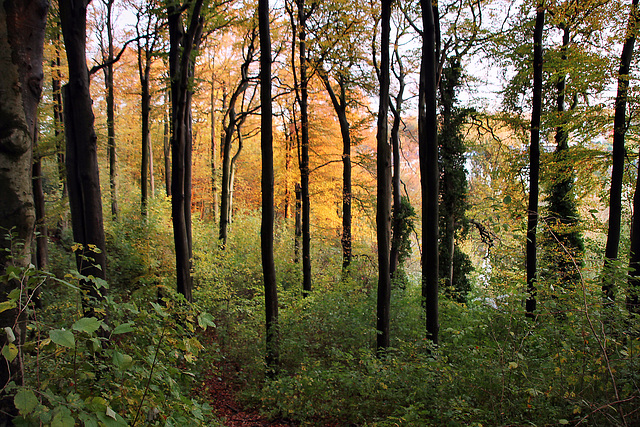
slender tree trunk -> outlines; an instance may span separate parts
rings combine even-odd
[[[622,186],[624,170],[626,122],[626,110],[629,86],[630,68],[639,20],[638,7],[638,0],[633,0],[630,13],[626,36],[621,55],[618,77],[618,86],[615,104],[611,186],[610,192],[609,223],[605,253],[602,290],[605,298],[611,301],[615,298],[615,285],[612,278],[612,270],[618,257],[620,239],[622,208]],[[640,221],[637,213],[635,201],[638,196],[637,190],[634,199],[634,215],[632,227],[631,258],[630,262],[633,278],[629,283],[635,288],[639,282],[637,278],[640,274],[637,270],[637,266],[640,259],[639,242],[635,241],[640,238],[636,221]],[[633,300],[638,297],[632,297],[631,305]]]
[[[267,369],[273,372],[277,369],[278,361],[278,333],[277,329],[278,313],[278,306],[277,287],[273,249],[274,219],[274,182],[273,159],[273,144],[271,90],[271,44],[269,26],[269,0],[259,0],[258,12],[260,39],[261,128],[262,178],[262,215],[261,238],[262,261],[265,291],[266,341],[266,359]]]
[[[293,138],[290,130],[285,119],[284,124],[285,146],[285,160],[284,205],[283,209],[284,213],[284,218],[289,219],[291,215],[291,192],[290,188],[291,176],[291,166],[293,158],[291,152],[293,148]]]
[[[163,148],[164,160],[165,182],[166,195],[169,197],[171,196],[171,157],[170,134],[170,122],[166,107],[169,103],[169,97],[168,92],[165,92],[164,124],[163,135]]]
[[[343,168],[343,189],[342,193],[343,197],[342,212],[342,236],[341,240],[343,260],[342,267],[344,272],[349,268],[352,258],[352,242],[351,227],[352,223],[351,202],[352,198],[351,159],[351,149],[350,126],[347,117],[346,83],[343,75],[338,76],[338,83],[340,91],[339,96],[336,95],[327,74],[323,71],[320,76],[329,95],[333,106],[339,121],[343,148],[342,156]]]
[[[65,159],[64,154],[65,148],[63,128],[64,116],[63,118],[61,82],[62,78],[60,69],[61,65],[60,52],[60,34],[56,28],[55,53],[55,58],[50,62],[53,69],[52,76],[53,117],[53,123],[56,145],[58,174],[61,185],[61,199],[66,199],[68,196],[66,176]],[[66,221],[62,221],[61,228],[66,228]]]
[[[153,198],[155,194],[155,185],[154,162],[154,158],[153,143],[151,138],[148,138],[148,145],[149,171],[149,197]]]
[[[32,190],[32,145],[36,137],[37,128],[37,110],[43,83],[43,49],[48,2],[40,0],[25,1],[3,0],[0,4],[0,66],[2,70],[0,77],[0,92],[2,96],[0,105],[0,190],[3,199],[0,205],[0,274],[5,274],[8,266],[28,267],[31,258],[31,247],[35,214]],[[5,386],[12,380],[18,385],[23,385],[24,371],[22,360],[22,346],[26,333],[25,312],[21,306],[0,312],[0,328],[11,330],[16,339],[12,344],[8,340],[9,333],[0,333],[0,347],[15,346],[19,354],[10,362],[3,357],[0,366],[0,388],[3,392],[0,398],[0,425],[12,425],[12,419],[18,414],[13,403],[13,393],[5,392]],[[16,280],[0,283],[0,301],[6,302],[11,291],[20,288],[21,284]],[[14,238],[5,238],[10,231]]]
[[[43,181],[42,162],[42,155],[39,151],[38,144],[39,134],[36,120],[36,129],[34,135],[33,141],[34,159],[32,173],[32,181],[34,200],[35,214],[36,248],[35,265],[40,270],[46,270],[48,263],[48,233],[45,215],[45,199],[42,181]]]
[[[216,158],[217,154],[216,149],[216,140],[217,138],[215,130],[216,110],[215,84],[214,57],[211,62],[212,71],[211,76],[210,104],[211,108],[210,118],[211,122],[210,129],[210,157],[211,155],[210,163],[211,175],[212,197],[212,217],[214,222],[216,221],[218,216],[217,187],[217,183],[216,176],[217,172],[216,167]]]
[[[427,339],[437,345],[439,337],[438,289],[439,269],[438,243],[439,233],[438,225],[439,217],[438,197],[439,187],[439,175],[436,101],[437,85],[436,27],[438,18],[434,13],[431,1],[421,0],[423,27],[422,59],[420,76],[418,129],[419,127],[420,166],[422,190],[422,209],[423,213],[422,226],[423,245],[422,268],[422,295],[424,299],[426,315],[426,331]]]
[[[400,139],[399,132],[401,121],[401,117],[404,89],[405,89],[404,72],[403,64],[398,49],[398,41],[394,45],[394,53],[399,69],[397,74],[398,82],[398,92],[395,98],[395,105],[393,108],[394,119],[391,131],[391,143],[393,158],[392,193],[393,193],[393,210],[392,221],[393,235],[390,253],[390,275],[393,280],[397,269],[399,261],[399,247],[401,243],[402,234],[401,201],[401,187],[400,146]]]
[[[300,162],[302,209],[302,250],[303,272],[303,295],[306,296],[311,292],[312,284],[311,278],[310,233],[310,209],[309,186],[309,129],[308,106],[308,81],[307,70],[308,66],[306,48],[306,28],[307,12],[305,9],[305,0],[296,0],[298,11],[300,82],[300,96],[299,101],[301,120],[301,155]]]
[[[299,263],[300,257],[300,242],[302,234],[302,211],[301,213],[302,202],[301,187],[299,183],[295,183],[295,221],[294,244],[294,263]]]
[[[142,125],[141,134],[141,177],[140,181],[141,193],[141,212],[143,216],[147,215],[148,188],[147,184],[148,176],[150,155],[149,151],[150,141],[150,105],[151,97],[149,89],[149,84],[150,68],[147,61],[146,65],[142,65],[142,53],[139,49],[138,54],[141,89],[141,119]]]
[[[381,0],[381,50],[380,73],[380,90],[377,135],[377,202],[376,219],[378,254],[378,265],[379,273],[377,299],[377,352],[381,352],[390,346],[390,298],[391,288],[390,265],[390,227],[391,205],[391,156],[388,138],[388,125],[389,91],[390,79],[389,75],[390,63],[389,50],[391,5],[393,0]]]
[[[172,196],[172,215],[176,256],[177,291],[188,301],[192,301],[191,257],[192,253],[191,216],[191,162],[192,138],[191,96],[190,81],[193,77],[194,57],[201,39],[203,22],[200,13],[202,9],[203,0],[194,0],[188,14],[188,25],[185,31],[182,21],[182,10],[178,10],[173,3],[167,7],[170,42],[170,52],[169,57],[171,83],[172,111],[172,134],[171,138],[172,168],[171,190]]]
[[[539,176],[540,160],[540,122],[542,99],[543,58],[542,43],[545,8],[540,2],[537,8],[536,21],[534,30],[533,89],[533,101],[531,121],[530,161],[529,190],[529,200],[527,218],[526,267],[528,296],[526,300],[526,311],[528,316],[533,316],[536,306],[537,257],[536,237],[538,221]]]
[[[113,48],[112,7],[113,9],[114,0],[106,0],[105,4],[107,8],[107,22],[106,22],[108,42],[106,60],[108,64],[105,68],[105,84],[107,92],[106,102],[107,110],[107,137],[108,145],[109,173],[111,197],[111,211],[113,219],[117,221],[118,215],[118,198],[117,175],[117,154],[115,132],[115,116],[114,93],[113,66],[114,55]]]

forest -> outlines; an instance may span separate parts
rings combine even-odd
[[[640,426],[640,214],[640,119],[640,78],[636,37],[640,28],[639,0],[0,0],[0,426],[457,426]]]

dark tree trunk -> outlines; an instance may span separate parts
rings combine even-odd
[[[394,119],[391,131],[391,143],[393,158],[392,190],[393,194],[393,211],[392,220],[393,236],[390,253],[390,275],[393,280],[399,263],[399,253],[402,236],[401,197],[400,137],[399,135],[400,125],[402,120],[401,116],[404,90],[405,89],[404,72],[403,64],[398,49],[397,41],[394,45],[394,53],[399,68],[397,73],[398,85],[398,92],[395,98],[395,104],[393,107],[393,113]]]
[[[170,133],[170,122],[166,107],[169,103],[169,97],[167,92],[165,92],[164,124],[163,135],[163,145],[165,180],[165,188],[167,196],[170,197],[171,195],[171,156]]]
[[[530,156],[529,197],[527,217],[526,267],[527,279],[527,289],[528,295],[526,300],[525,307],[528,316],[533,316],[536,306],[537,257],[536,237],[538,224],[539,173],[540,165],[540,122],[542,101],[543,57],[542,42],[545,10],[543,4],[538,4],[533,39],[534,45],[533,68],[533,101],[531,119]]]
[[[376,219],[379,275],[377,297],[377,343],[376,348],[379,354],[390,346],[390,298],[391,288],[390,265],[390,226],[391,204],[391,154],[388,139],[388,119],[390,78],[389,73],[390,63],[389,50],[391,6],[392,0],[381,0],[381,42],[380,81],[380,89],[377,134],[377,200]]]
[[[224,140],[222,146],[223,155],[222,164],[221,197],[219,230],[220,228],[219,238],[223,247],[227,244],[228,229],[231,219],[232,185],[233,187],[233,168],[234,158],[237,158],[241,149],[241,144],[235,156],[231,157],[231,150],[234,135],[238,132],[239,138],[241,138],[240,127],[246,116],[243,113],[239,118],[236,112],[236,103],[243,95],[248,87],[249,81],[249,67],[254,58],[255,50],[256,33],[255,28],[250,32],[245,60],[241,66],[241,74],[239,83],[229,100],[228,108],[223,121]]]
[[[111,199],[111,211],[113,219],[117,221],[118,215],[118,198],[117,175],[117,156],[115,132],[115,117],[114,94],[113,69],[113,62],[114,58],[113,47],[112,8],[115,0],[106,0],[105,4],[107,8],[107,20],[106,24],[107,30],[107,55],[105,59],[107,65],[104,69],[105,75],[105,87],[107,91],[106,101],[107,113],[107,134],[109,167],[109,175]]]
[[[339,121],[343,146],[342,159],[343,164],[342,215],[342,235],[341,240],[343,260],[342,268],[344,272],[349,268],[352,258],[352,211],[351,207],[352,195],[351,144],[350,131],[350,127],[347,116],[346,81],[342,74],[338,75],[339,96],[336,96],[328,76],[325,72],[321,72],[320,76],[329,95],[333,106]]]
[[[285,219],[289,219],[291,216],[291,189],[290,189],[292,162],[293,158],[292,151],[294,145],[293,142],[293,137],[287,122],[285,121],[284,129],[285,141],[285,161],[284,204],[283,208],[284,214],[283,214]]]
[[[638,0],[633,0],[629,20],[627,37],[624,43],[618,80],[618,93],[616,99],[616,104],[614,122],[614,151],[618,145],[618,148],[624,158],[624,141],[626,129],[626,108],[629,80],[629,71],[635,40],[635,30],[640,23],[640,14],[638,14]],[[627,307],[631,312],[640,313],[640,174],[639,172],[636,184],[634,199],[634,212],[631,229],[630,265],[629,290],[627,298]],[[607,243],[607,251],[609,247],[609,238],[613,239],[612,234],[612,217],[614,193],[613,189],[614,181],[612,176],[612,181],[610,217],[610,226]],[[610,299],[614,298],[613,286],[602,286],[606,296]],[[606,259],[610,261],[617,257],[617,250],[605,253]],[[617,213],[618,234],[621,213]],[[621,190],[616,191],[619,197],[617,203],[621,207],[620,198]],[[623,161],[620,165],[620,176],[622,176]]]
[[[48,232],[45,215],[45,199],[43,187],[42,159],[42,155],[39,151],[38,146],[38,131],[36,127],[33,141],[34,159],[32,173],[32,180],[36,221],[35,225],[36,237],[36,242],[35,265],[40,270],[46,270],[48,263]]]
[[[611,271],[614,261],[617,260],[620,240],[622,206],[621,202],[622,196],[622,185],[624,170],[626,122],[626,110],[628,94],[630,66],[633,54],[636,30],[640,18],[637,11],[638,5],[638,0],[632,0],[626,38],[622,50],[618,78],[618,86],[615,104],[611,186],[610,193],[609,226],[605,251],[605,258],[602,289],[605,298],[612,301],[615,296],[615,291]],[[632,268],[637,266],[640,259],[640,253],[638,249],[640,236],[638,232],[639,228],[635,225],[640,219],[637,214],[640,210],[636,210],[637,188],[634,200],[634,215],[632,229],[631,256],[630,264]],[[633,288],[639,283],[637,278],[640,274],[636,268],[632,271],[633,277],[632,281]]]
[[[273,248],[274,220],[274,185],[273,152],[272,112],[271,97],[271,44],[269,28],[269,0],[259,0],[258,12],[260,41],[261,127],[262,183],[262,212],[261,241],[262,261],[265,291],[266,337],[266,360],[267,368],[272,372],[277,371],[278,359],[278,333],[277,329],[278,313],[278,306],[277,287]]]
[[[149,150],[150,142],[150,107],[151,97],[149,88],[150,68],[150,62],[148,57],[144,65],[142,57],[143,53],[139,48],[138,54],[139,68],[139,74],[141,86],[141,139],[141,177],[140,181],[141,191],[141,215],[147,216],[148,190],[147,184],[150,159],[150,154]]]
[[[94,117],[92,109],[92,101],[89,88],[89,75],[86,63],[86,14],[88,1],[60,0],[60,15],[69,71],[69,82],[63,87],[64,116],[66,144],[66,164],[70,206],[74,241],[82,245],[82,249],[76,253],[77,270],[84,275],[104,279],[106,270],[105,249],[105,238],[103,224],[102,205],[97,154],[97,139],[94,127]],[[102,297],[95,283],[85,283],[84,286],[89,289],[90,296],[96,298]],[[91,308],[85,304],[85,311],[91,312]],[[93,259],[90,263],[87,258]]]
[[[172,4],[167,7],[170,44],[169,65],[171,82],[172,128],[171,142],[172,166],[171,192],[172,196],[172,216],[176,257],[177,290],[184,296],[187,301],[192,301],[192,284],[191,269],[192,247],[191,224],[191,151],[192,143],[191,93],[190,82],[193,76],[194,58],[201,39],[203,20],[200,15],[203,0],[194,0],[187,16],[188,25],[185,31],[181,17],[183,10]]]
[[[310,209],[309,186],[309,129],[308,106],[308,69],[306,46],[306,21],[308,17],[308,13],[305,9],[305,0],[296,0],[298,12],[298,24],[300,76],[300,93],[299,100],[301,124],[301,151],[300,162],[302,210],[302,250],[303,272],[303,295],[306,296],[311,292],[312,284],[311,278],[310,233]]]
[[[419,135],[421,184],[422,188],[422,209],[423,213],[422,226],[423,251],[422,260],[422,295],[424,300],[426,315],[426,336],[433,344],[438,344],[439,326],[438,301],[438,290],[439,268],[438,247],[439,229],[438,225],[439,215],[438,199],[439,177],[436,102],[437,84],[436,28],[437,20],[431,2],[426,0],[421,0],[421,5],[423,25],[423,38],[419,98],[419,116],[418,121]]]
[[[43,49],[48,2],[41,0],[4,0],[0,6],[0,64],[2,71],[0,78],[0,91],[2,98],[0,106],[0,189],[2,196],[0,207],[0,274],[4,275],[8,266],[27,267],[31,259],[31,247],[35,217],[32,189],[32,147],[37,131],[37,110],[43,83]],[[3,392],[0,398],[0,425],[12,425],[12,418],[18,414],[13,404],[13,395],[5,392],[4,388],[11,381],[23,385],[22,347],[26,330],[23,306],[0,312],[0,329],[10,328],[17,339],[12,343],[18,348],[18,356],[9,362],[3,356],[0,365],[0,388]],[[8,301],[8,294],[22,285],[16,281],[0,283],[0,302]],[[7,339],[8,333],[1,333],[0,348],[10,344]],[[5,239],[7,232],[12,232],[14,239]],[[25,243],[15,247],[14,243]]]
[[[302,234],[302,200],[301,187],[299,183],[295,183],[295,221],[294,244],[294,263],[299,263],[300,257],[300,241]]]

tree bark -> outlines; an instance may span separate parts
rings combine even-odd
[[[211,78],[210,101],[210,106],[211,110],[210,117],[211,122],[210,127],[210,157],[211,155],[210,163],[211,175],[212,197],[212,216],[214,223],[218,216],[218,211],[217,192],[218,194],[216,175],[217,175],[216,160],[217,153],[216,150],[216,140],[217,138],[215,130],[216,111],[215,107],[216,103],[215,90],[215,82],[214,59],[212,59],[211,64],[212,69]]]
[[[401,117],[403,98],[405,86],[403,64],[398,49],[398,40],[394,45],[394,53],[399,68],[397,73],[398,85],[398,92],[395,97],[395,106],[393,106],[393,111],[394,119],[391,131],[391,143],[393,158],[392,190],[393,196],[393,208],[392,223],[393,235],[390,252],[390,275],[393,280],[397,269],[399,261],[399,247],[401,243],[402,224],[401,211],[401,187],[400,146],[400,139],[399,132],[401,121]]]
[[[163,130],[163,145],[165,180],[165,186],[166,194],[169,198],[171,195],[171,156],[170,133],[170,121],[169,116],[166,110],[166,105],[169,104],[169,99],[170,97],[168,92],[165,92],[165,104],[163,118],[164,123]]]
[[[338,75],[339,96],[336,95],[327,74],[324,71],[319,74],[329,95],[339,122],[342,140],[343,149],[342,153],[343,171],[342,208],[342,235],[341,240],[343,260],[342,266],[343,272],[348,269],[352,260],[352,211],[351,207],[352,195],[351,141],[350,134],[350,127],[347,116],[346,82],[343,75]]]
[[[2,196],[0,207],[0,274],[4,275],[9,266],[27,267],[31,259],[31,246],[35,216],[32,188],[32,147],[37,131],[37,110],[43,83],[43,49],[48,2],[43,0],[2,0],[0,4],[0,64],[2,71],[0,78],[0,150],[0,189]],[[22,350],[26,329],[23,307],[18,307],[0,312],[0,328],[11,328],[16,338],[13,344],[18,348],[18,356],[10,362],[3,358],[0,364],[0,387],[3,391],[0,401],[0,425],[11,425],[13,417],[17,415],[11,394],[4,392],[4,387],[12,380],[19,385],[23,384]],[[9,292],[21,286],[19,282],[13,280],[0,284],[0,301],[7,301]],[[0,335],[0,348],[9,345],[6,332]],[[6,239],[7,232],[13,234],[13,238]],[[21,246],[14,245],[22,242]]]
[[[625,136],[627,128],[626,119],[626,110],[629,86],[630,68],[639,20],[638,11],[638,0],[632,0],[626,37],[621,54],[618,78],[618,86],[615,104],[612,164],[609,215],[609,226],[605,251],[605,259],[603,273],[603,282],[602,289],[605,299],[613,301],[615,294],[615,290],[611,272],[618,255],[620,239],[622,208],[622,186],[624,170],[625,148]],[[640,221],[637,214],[640,210],[635,210],[635,201],[637,195],[634,199],[634,214],[632,230],[631,254],[632,258],[629,263],[636,267],[640,256],[638,248],[640,242],[633,241],[640,238],[636,221]],[[633,285],[638,283],[636,278],[639,273],[635,267]]]
[[[142,49],[139,45],[138,55],[139,75],[141,87],[141,151],[141,176],[140,180],[141,194],[141,215],[147,216],[148,190],[147,186],[150,157],[149,149],[150,143],[150,107],[151,97],[149,88],[150,68],[150,58],[146,57],[144,61]]]
[[[311,292],[312,286],[311,274],[310,237],[310,209],[309,186],[309,129],[308,106],[308,66],[306,48],[306,21],[308,17],[308,13],[305,9],[305,0],[296,0],[298,14],[300,83],[300,95],[298,100],[300,108],[301,130],[301,153],[299,166],[301,177],[302,219],[302,250],[303,272],[303,296],[307,295]]]
[[[389,91],[390,80],[389,73],[390,65],[389,50],[391,6],[392,0],[381,0],[381,50],[380,73],[380,89],[377,132],[377,200],[376,219],[378,254],[378,266],[379,272],[377,296],[377,344],[376,349],[379,354],[390,346],[390,296],[391,288],[390,265],[390,227],[391,205],[391,154],[388,139],[388,125]]]
[[[48,232],[45,215],[45,199],[43,187],[42,155],[39,151],[38,146],[39,133],[37,129],[37,121],[36,124],[36,131],[34,135],[33,142],[34,159],[32,173],[32,183],[34,199],[35,215],[36,247],[35,260],[34,264],[40,270],[46,270],[48,263]]]
[[[271,45],[269,25],[269,0],[259,0],[258,13],[260,39],[261,131],[262,174],[262,209],[261,242],[262,259],[265,293],[266,339],[266,362],[268,370],[275,373],[278,365],[278,333],[277,329],[278,313],[278,304],[277,287],[273,249],[274,219],[274,181],[273,158],[273,142],[271,92]]]
[[[115,130],[115,110],[114,99],[113,62],[114,58],[113,47],[113,43],[112,12],[114,0],[105,0],[104,3],[107,9],[107,20],[106,24],[107,30],[107,56],[105,60],[108,65],[104,68],[105,78],[105,84],[107,92],[106,100],[107,114],[107,134],[109,167],[109,176],[111,200],[111,213],[114,220],[118,219],[118,209],[117,162],[117,156]]]
[[[536,237],[538,224],[539,173],[540,165],[540,122],[542,103],[543,56],[542,43],[545,10],[543,5],[539,2],[537,9],[533,40],[534,44],[533,71],[533,97],[532,101],[530,149],[529,196],[527,217],[526,268],[527,290],[528,294],[525,305],[527,315],[531,317],[536,308],[537,257]]]
[[[63,88],[63,103],[66,143],[66,164],[70,206],[74,241],[82,245],[82,249],[76,252],[76,261],[79,272],[84,275],[104,279],[106,270],[105,247],[105,238],[103,224],[102,205],[97,154],[97,138],[94,127],[94,117],[92,109],[92,101],[89,88],[89,75],[86,63],[86,16],[88,1],[60,0],[60,15],[69,71],[69,81]],[[96,298],[102,297],[97,284],[92,282],[82,285],[88,289],[91,297]],[[90,301],[85,301],[85,311],[91,313]]]
[[[422,267],[422,295],[424,300],[426,315],[426,336],[433,344],[438,344],[439,334],[438,292],[439,264],[438,247],[439,229],[438,225],[439,215],[438,199],[439,185],[438,147],[436,102],[437,84],[436,27],[438,18],[435,16],[431,1],[421,0],[423,31],[422,60],[421,65],[419,97],[419,150],[422,196],[422,232],[423,244]]]
[[[187,16],[188,24],[186,31],[183,26],[182,17],[183,10],[171,3],[167,8],[170,43],[169,65],[171,82],[172,128],[171,142],[172,166],[171,192],[172,196],[172,216],[176,257],[177,290],[187,301],[192,302],[192,283],[191,270],[192,248],[191,221],[191,160],[192,138],[191,93],[190,82],[193,76],[194,57],[201,39],[203,24],[200,14],[204,0],[194,0]]]

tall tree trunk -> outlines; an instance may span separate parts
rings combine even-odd
[[[211,112],[210,117],[211,122],[210,129],[210,157],[211,155],[210,163],[211,175],[212,197],[212,217],[214,222],[216,221],[218,216],[217,187],[217,183],[216,176],[217,172],[216,167],[216,158],[217,154],[216,149],[216,140],[217,138],[215,130],[216,111],[215,107],[216,103],[215,90],[215,84],[214,57],[211,62],[212,71],[211,76],[210,103]]]
[[[236,103],[243,95],[248,87],[249,81],[249,67],[254,58],[255,50],[256,32],[254,28],[248,37],[248,43],[246,56],[240,71],[241,76],[238,85],[229,100],[229,104],[223,120],[223,126],[224,140],[222,144],[223,157],[222,163],[221,195],[219,233],[219,238],[223,248],[226,244],[228,235],[228,226],[230,222],[231,205],[232,197],[231,195],[233,183],[232,176],[234,162],[231,154],[232,142],[236,130],[240,136],[240,127],[246,116],[238,117],[236,110]],[[240,147],[235,157],[239,156]]]
[[[376,348],[379,354],[390,346],[390,298],[391,288],[390,265],[390,227],[391,205],[391,154],[388,139],[388,111],[389,107],[390,63],[389,50],[391,6],[393,0],[381,0],[381,46],[380,77],[380,92],[377,131],[377,200],[376,219],[379,275],[377,297],[377,343]]]
[[[628,94],[630,68],[639,20],[638,11],[638,0],[632,0],[626,36],[621,55],[618,77],[618,86],[615,104],[611,186],[610,192],[609,223],[605,253],[602,290],[605,298],[611,301],[615,298],[615,290],[611,272],[618,257],[620,238],[622,207],[622,185],[624,170],[626,121],[626,110]],[[640,239],[635,221],[640,221],[637,214],[640,210],[635,210],[637,195],[634,199],[634,215],[632,229],[632,235],[630,264],[636,268],[640,259],[640,243],[635,240]],[[634,278],[632,282],[634,286],[638,283],[637,278],[640,273],[633,269]]]
[[[266,336],[266,359],[267,369],[273,372],[277,369],[278,361],[278,333],[277,329],[278,313],[278,306],[277,287],[273,249],[274,219],[274,182],[273,159],[273,144],[271,90],[271,45],[269,25],[269,0],[259,0],[258,12],[260,40],[261,128],[262,178],[262,206],[261,247],[265,294]]]
[[[300,162],[302,209],[302,250],[303,272],[303,295],[306,296],[311,292],[312,284],[311,278],[310,233],[310,209],[309,186],[309,129],[308,106],[308,68],[306,48],[306,21],[308,17],[308,13],[305,9],[305,0],[296,0],[298,12],[300,83],[300,94],[299,101],[301,120],[301,153]]]
[[[627,33],[621,57],[621,62],[618,79],[618,93],[616,99],[616,104],[614,120],[614,151],[617,146],[622,146],[621,152],[624,157],[624,141],[626,129],[626,111],[627,95],[629,84],[629,71],[636,35],[636,30],[640,24],[640,15],[638,11],[638,0],[633,0],[630,13]],[[627,307],[631,312],[640,313],[640,174],[639,172],[636,184],[634,199],[634,212],[631,229],[630,266],[627,301]],[[612,176],[612,181],[610,217],[610,226],[607,244],[607,250],[609,247],[609,240],[611,236],[612,216],[614,193],[613,189],[614,181]],[[611,283],[607,288],[603,286],[603,290],[608,298],[612,299],[615,293]],[[607,260],[613,260],[618,254],[613,252],[605,254]],[[621,213],[618,211],[618,230]],[[623,174],[621,168],[619,176]],[[621,194],[621,191],[617,190],[617,194]],[[619,198],[617,203],[621,206]],[[620,167],[624,166],[622,161]],[[614,168],[616,163],[614,159]]]
[[[89,75],[86,64],[86,16],[88,0],[60,0],[60,17],[67,55],[69,74],[69,81],[63,88],[63,103],[66,144],[66,164],[70,206],[74,241],[82,245],[82,249],[76,253],[77,268],[82,275],[105,279],[106,264],[105,253],[105,239],[103,223],[102,204],[97,153],[97,138],[94,127],[94,119],[91,96],[89,88]],[[94,298],[102,298],[101,292],[94,283],[85,283],[83,287],[88,288],[90,296]],[[85,311],[92,313],[91,307],[85,304]],[[93,259],[88,263],[87,258]]]
[[[163,130],[163,146],[164,162],[165,182],[165,186],[166,194],[169,198],[171,195],[171,156],[170,133],[170,121],[166,106],[169,104],[169,93],[165,91],[165,104],[163,118],[164,123]]]
[[[542,42],[545,10],[543,5],[539,2],[537,9],[533,40],[534,44],[533,71],[533,94],[531,120],[530,152],[529,199],[527,217],[526,267],[528,296],[525,305],[527,316],[533,316],[536,306],[537,257],[536,236],[538,224],[539,171],[540,167],[540,122],[542,101],[543,57]]]
[[[39,134],[36,120],[36,130],[34,134],[33,143],[34,159],[32,173],[32,182],[36,220],[35,226],[36,236],[36,244],[35,265],[40,270],[46,270],[48,263],[48,233],[45,215],[45,199],[43,187],[42,155],[39,151],[38,144]]]
[[[190,82],[193,76],[194,58],[201,39],[203,22],[200,14],[204,0],[194,0],[187,16],[188,25],[186,29],[183,27],[182,16],[183,9],[177,8],[175,4],[170,4],[167,8],[170,43],[169,65],[171,82],[172,128],[171,144],[172,162],[172,178],[171,182],[172,204],[172,216],[176,257],[177,290],[188,301],[192,301],[191,255],[192,251],[191,220],[191,149],[192,145],[191,93]]]
[[[426,315],[426,337],[436,345],[439,337],[438,291],[439,269],[438,247],[439,229],[438,225],[439,215],[438,199],[439,181],[437,124],[436,102],[437,84],[436,27],[438,18],[434,13],[432,2],[427,0],[421,0],[421,4],[423,27],[423,38],[419,95],[419,116],[418,120],[419,136],[419,149],[422,195],[422,209],[423,213],[422,226],[423,249],[422,262],[422,295],[424,300]]]
[[[55,57],[51,62],[51,66],[53,70],[52,75],[53,118],[53,123],[56,145],[58,174],[61,185],[61,199],[65,200],[68,196],[66,176],[65,159],[64,153],[65,149],[63,126],[64,119],[63,115],[61,82],[62,78],[61,74],[60,41],[60,37],[59,28],[56,28],[55,53]],[[61,228],[66,228],[66,221],[62,221]]]
[[[342,156],[343,168],[342,211],[342,235],[341,240],[343,260],[342,266],[343,272],[349,268],[352,258],[352,212],[351,208],[352,196],[351,144],[350,131],[350,126],[347,117],[346,82],[342,74],[338,76],[339,96],[336,96],[328,76],[324,71],[319,74],[329,95],[339,121],[340,128],[343,146]]]
[[[295,220],[294,243],[294,263],[299,263],[300,257],[300,242],[302,235],[302,200],[301,187],[299,183],[295,183]]]
[[[392,223],[393,235],[390,253],[390,275],[393,280],[399,263],[399,253],[402,236],[402,226],[403,228],[401,213],[401,187],[400,146],[400,138],[399,134],[400,126],[402,120],[401,116],[404,91],[405,87],[403,63],[398,50],[398,40],[394,44],[394,54],[399,68],[397,73],[398,83],[398,92],[395,98],[395,106],[392,107],[394,119],[391,131],[391,142],[393,162],[392,186],[393,200],[393,208]]]
[[[0,91],[2,98],[0,105],[0,187],[2,198],[0,205],[0,274],[5,274],[8,266],[28,267],[31,256],[31,246],[35,216],[32,189],[32,144],[36,135],[37,109],[43,84],[43,49],[48,2],[43,0],[2,0],[0,4],[0,64],[2,71],[0,75]],[[13,404],[13,395],[4,391],[5,386],[11,381],[23,385],[22,347],[26,330],[24,308],[19,306],[0,313],[0,329],[10,328],[16,339],[12,344],[8,341],[8,333],[0,333],[0,347],[15,345],[19,354],[10,362],[3,357],[0,366],[0,389],[4,390],[0,398],[0,425],[10,425],[17,412]],[[0,302],[7,302],[9,292],[22,286],[17,280],[0,283]],[[14,239],[5,239],[8,232],[14,233]],[[15,242],[24,244],[16,247]]]
[[[113,219],[117,221],[118,215],[118,198],[117,175],[117,156],[115,132],[115,116],[114,93],[113,68],[114,53],[113,52],[113,35],[112,12],[114,0],[105,0],[105,5],[107,8],[107,20],[106,24],[107,30],[107,54],[105,72],[105,84],[107,92],[106,102],[107,112],[107,137],[108,145],[109,173],[111,200],[111,211]]]
[[[147,184],[150,159],[149,147],[150,145],[150,107],[151,97],[149,87],[150,67],[150,63],[148,59],[143,63],[142,52],[139,47],[138,54],[139,73],[141,88],[141,140],[141,176],[140,180],[141,194],[141,215],[147,216],[148,188]]]

